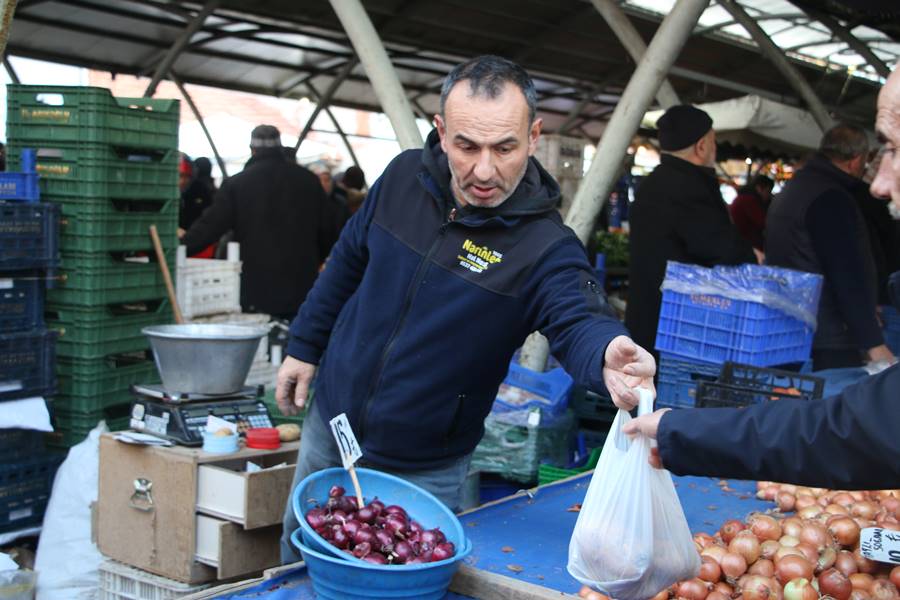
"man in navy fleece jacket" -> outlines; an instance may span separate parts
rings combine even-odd
[[[400,153],[371,189],[364,204],[346,226],[323,271],[292,324],[286,359],[278,374],[277,402],[287,414],[304,407],[311,378],[318,368],[315,400],[305,420],[295,483],[313,471],[342,464],[326,428],[329,419],[345,412],[362,448],[364,463],[397,474],[428,489],[452,508],[457,507],[471,454],[484,433],[484,423],[513,353],[531,331],[539,330],[550,339],[552,351],[576,381],[598,391],[606,388],[621,405],[638,396],[631,388],[640,385],[651,387],[656,365],[651,355],[630,340],[624,327],[610,312],[581,244],[556,213],[560,187],[532,157],[541,129],[533,84],[524,69],[500,57],[484,56],[455,67],[444,82],[436,124],[423,149]],[[285,515],[285,537],[298,527],[289,506]],[[284,562],[297,558],[288,541],[281,546]]]

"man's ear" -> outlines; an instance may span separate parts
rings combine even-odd
[[[542,118],[536,118],[533,122],[529,130],[528,151],[528,156],[533,156],[536,151],[537,144],[542,130]]]
[[[439,113],[434,116],[434,122],[437,129],[439,135],[440,143],[442,150],[447,153],[446,126],[442,117]]]

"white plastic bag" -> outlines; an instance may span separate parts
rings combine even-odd
[[[641,435],[632,440],[620,430],[631,418],[627,411],[619,410],[608,435],[585,497],[569,546],[568,571],[577,580],[617,600],[646,600],[679,580],[695,577],[699,573],[700,560],[669,472],[655,469],[648,464],[652,441]],[[652,395],[648,390],[640,389],[639,415],[652,412]]]
[[[97,500],[99,463],[99,435],[109,430],[104,421],[100,421],[84,441],[71,448],[65,460],[57,471],[52,492],[45,515],[36,555],[35,569],[38,573],[37,600],[90,600],[96,598],[99,579],[99,567],[103,557],[91,540],[91,523],[90,504]]]

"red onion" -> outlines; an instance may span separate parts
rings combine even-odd
[[[370,507],[361,507],[357,513],[357,518],[361,521],[369,524],[373,523],[376,516],[375,511]]]
[[[353,555],[358,558],[363,558],[368,555],[371,551],[371,544],[367,542],[363,542],[356,544],[352,551]]]
[[[385,554],[390,554],[394,547],[394,540],[392,535],[388,532],[382,529],[375,531],[376,547],[379,551]]]
[[[393,514],[398,514],[402,516],[404,520],[408,520],[408,516],[405,510],[401,507],[397,505],[391,505],[384,507],[383,512],[388,515]]]
[[[332,498],[344,496],[346,490],[341,486],[337,485],[333,485],[328,492],[328,496]]]
[[[349,546],[351,539],[349,535],[341,529],[337,529],[339,530],[333,531],[331,543],[338,548],[343,549],[347,548]]]
[[[386,519],[385,528],[394,535],[402,535],[406,533],[408,525],[407,526],[407,521],[398,514],[392,512]]]
[[[326,524],[325,515],[325,511],[320,508],[313,508],[308,511],[305,517],[308,524],[314,529],[318,529],[322,527]]]
[[[342,526],[343,530],[349,534],[349,535],[354,536],[360,529],[362,525],[360,521],[353,519],[349,519],[344,522]]]
[[[435,562],[448,559],[455,554],[455,550],[454,545],[450,542],[444,542],[438,544],[434,549],[432,556],[432,562]]]
[[[819,590],[821,594],[833,597],[837,600],[848,600],[852,590],[852,586],[848,578],[835,568],[824,571],[818,577]]]
[[[368,506],[375,512],[376,516],[381,515],[385,507],[384,503],[376,499],[370,502]]]
[[[378,552],[373,551],[364,556],[363,560],[370,563],[384,565],[388,562],[385,556]]]
[[[395,544],[393,550],[394,561],[401,564],[408,562],[415,554],[410,544],[404,541],[400,541]]]

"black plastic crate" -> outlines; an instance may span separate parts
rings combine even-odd
[[[22,457],[30,457],[40,453],[44,448],[44,432],[27,429],[0,429],[0,457],[5,461],[9,461],[13,459],[18,459]]]
[[[755,389],[716,382],[703,381],[698,384],[696,402],[697,408],[746,407],[771,401],[786,400],[812,400],[810,398],[795,394],[761,389]]]
[[[765,393],[789,397],[809,399],[819,399],[823,396],[825,385],[825,380],[819,377],[783,370],[752,366],[728,362],[724,364],[718,381],[720,383]]]
[[[15,271],[13,272],[0,272],[0,334],[36,329],[43,326],[43,319],[46,279],[46,275],[41,271]]]
[[[52,268],[58,266],[60,260],[59,239],[59,207],[51,203],[24,203],[0,202],[0,269],[33,269]]]
[[[618,410],[609,397],[604,395],[597,394],[581,386],[575,386],[573,389],[570,405],[580,421],[586,420],[593,423],[609,425],[615,417]]]
[[[49,453],[23,460],[0,464],[0,532],[19,529],[40,524],[51,492],[55,474],[59,466],[64,459],[65,453]]]
[[[0,401],[11,400],[36,396],[49,396],[54,394],[56,389],[55,366],[55,344],[58,332],[46,330],[13,333],[0,335]]]

